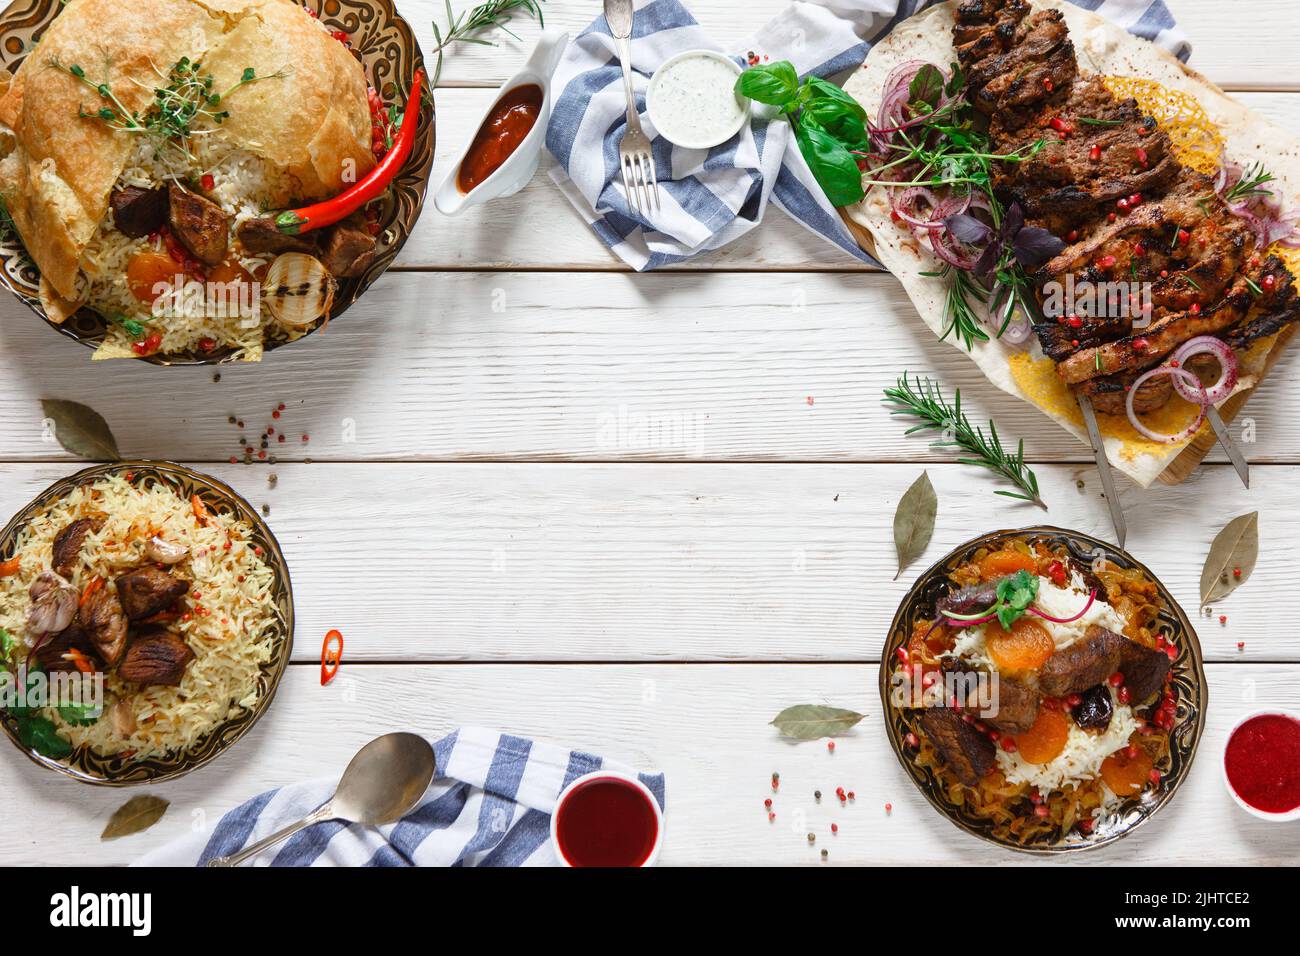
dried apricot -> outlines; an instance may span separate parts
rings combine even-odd
[[[1045,627],[1031,618],[1021,617],[1015,621],[1009,631],[1003,629],[997,620],[989,622],[985,632],[985,643],[989,655],[1000,670],[1012,673],[1023,673],[1041,668],[1055,651],[1054,641]]]
[[[986,581],[993,580],[1013,574],[1020,570],[1024,570],[1032,574],[1037,574],[1037,562],[1030,554],[1012,550],[1002,550],[989,553],[979,560],[981,577]]]
[[[1129,745],[1108,756],[1102,763],[1100,769],[1103,780],[1112,792],[1121,797],[1127,797],[1140,793],[1148,781],[1154,764],[1149,754],[1140,747]]]
[[[1015,737],[1018,752],[1026,762],[1034,764],[1044,764],[1050,762],[1063,751],[1069,737],[1070,721],[1061,711],[1042,708],[1033,726],[1027,731]]]

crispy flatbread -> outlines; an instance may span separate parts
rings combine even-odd
[[[1157,47],[1096,14],[1061,0],[1035,0],[1035,7],[1060,9],[1070,31],[1081,74],[1142,78],[1194,99],[1223,138],[1226,156],[1244,166],[1260,159],[1277,178],[1274,190],[1285,207],[1300,205],[1300,139],[1229,98],[1209,81]],[[874,186],[861,203],[845,212],[871,236],[872,252],[904,286],[926,325],[939,335],[945,325],[945,283],[920,274],[943,264],[890,219],[887,188]],[[880,102],[884,81],[892,69],[909,60],[925,60],[946,69],[956,59],[951,38],[957,0],[950,0],[901,23],[870,54],[844,87],[873,117]],[[996,340],[976,344],[970,355],[989,379],[1000,388],[1035,405],[1082,441],[1088,438],[1076,401],[1034,339],[1029,346],[1015,347]],[[1136,432],[1124,416],[1098,414],[1108,457],[1113,465],[1144,487],[1154,481],[1191,441],[1169,445],[1149,441]],[[1265,339],[1241,356],[1241,375],[1236,392],[1254,387],[1262,373],[1274,339]],[[1174,432],[1191,417],[1176,421],[1153,420],[1152,426]],[[1185,415],[1188,406],[1171,401],[1162,414]]]
[[[373,167],[365,76],[357,60],[291,0],[133,0],[129,3],[70,0],[6,88],[0,87],[0,121],[12,134],[0,139],[0,188],[23,242],[45,279],[59,296],[74,300],[81,256],[107,211],[110,192],[136,146],[136,134],[114,130],[101,119],[80,116],[102,106],[97,93],[50,63],[81,66],[92,81],[106,82],[127,110],[144,110],[166,71],[183,56],[202,63],[215,77],[214,89],[228,90],[248,67],[265,77],[285,70],[287,75],[241,87],[224,104],[231,116],[218,135],[271,161],[286,175],[281,202],[322,200],[341,191]]]

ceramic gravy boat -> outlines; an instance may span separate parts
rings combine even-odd
[[[502,85],[474,128],[474,133],[466,143],[434,194],[434,203],[443,215],[454,216],[473,206],[489,200],[516,193],[528,183],[538,168],[552,104],[551,77],[569,40],[569,33],[546,28],[524,67]],[[497,169],[467,192],[461,190],[459,183],[461,168],[478,133],[497,105],[509,92],[526,85],[536,85],[542,90],[542,102],[535,122],[521,142]]]

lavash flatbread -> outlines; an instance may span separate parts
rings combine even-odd
[[[1061,0],[1034,0],[1037,7],[1061,10],[1075,47],[1080,73],[1145,78],[1194,98],[1223,137],[1227,157],[1243,166],[1260,159],[1278,179],[1272,188],[1287,209],[1300,204],[1300,139],[1229,98],[1209,81],[1157,47],[1096,14]],[[874,241],[874,254],[903,285],[927,326],[940,335],[945,324],[944,281],[920,275],[943,264],[890,219],[887,187],[872,187],[863,202],[845,211],[853,221],[868,231]],[[909,60],[925,60],[946,69],[956,59],[951,37],[957,0],[950,0],[903,22],[872,49],[863,65],[844,86],[873,116],[880,102],[884,81],[893,68]],[[969,354],[995,386],[1036,406],[1081,440],[1088,441],[1080,412],[1035,341],[1019,348],[993,339],[975,345]],[[1144,487],[1156,479],[1191,441],[1166,446],[1141,438],[1123,416],[1098,415],[1110,463]],[[1254,386],[1263,372],[1273,339],[1268,339],[1241,356],[1241,376],[1234,394]]]
[[[161,78],[182,56],[201,63],[215,76],[214,89],[228,90],[248,67],[263,77],[287,70],[286,75],[243,86],[223,106],[232,114],[218,135],[273,162],[284,175],[280,202],[321,200],[339,192],[373,166],[365,76],[358,61],[291,0],[132,0],[128,3],[70,0],[0,97],[0,121],[11,133],[0,147],[0,189],[26,248],[54,294],[74,300],[81,256],[107,211],[109,195],[137,142],[137,134],[113,130],[104,120],[79,115],[101,107],[96,92],[50,64],[80,65],[92,81],[106,81],[128,111],[144,110]]]

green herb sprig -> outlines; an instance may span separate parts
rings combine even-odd
[[[995,588],[996,601],[989,607],[970,614],[944,612],[944,616],[959,621],[977,621],[992,615],[996,615],[1003,629],[1009,630],[1016,620],[1023,616],[1037,596],[1039,585],[1039,578],[1022,569],[997,581]]]
[[[1275,176],[1266,170],[1261,163],[1253,163],[1244,173],[1239,180],[1226,190],[1224,197],[1225,201],[1232,204],[1256,197],[1273,195],[1272,190],[1264,188],[1266,184],[1275,181]]]
[[[931,430],[952,435],[933,443],[933,447],[954,447],[963,450],[969,457],[958,458],[958,462],[987,469],[1019,489],[1015,491],[998,489],[996,494],[1033,503],[1046,510],[1047,506],[1041,496],[1036,475],[1025,463],[1023,440],[1019,441],[1015,452],[1010,452],[1004,447],[993,420],[987,422],[988,433],[971,424],[962,410],[960,390],[956,391],[951,405],[944,397],[938,385],[930,379],[917,376],[914,383],[905,371],[894,386],[884,389],[885,401],[892,406],[891,414],[909,416],[919,420],[905,434]]]
[[[520,13],[525,13],[535,18],[540,26],[545,26],[541,4],[545,0],[489,0],[457,15],[453,12],[450,0],[445,0],[447,24],[441,29],[436,21],[431,24],[437,46],[431,52],[437,57],[430,89],[438,85],[443,64],[444,52],[452,45],[460,42],[491,46],[497,46],[495,42],[480,35],[484,32],[498,28],[515,39],[520,39],[506,26]]]

